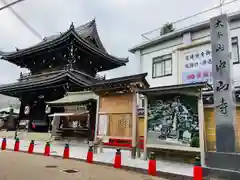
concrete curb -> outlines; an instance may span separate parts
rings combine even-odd
[[[193,177],[190,176],[177,174],[165,172],[159,171],[157,171],[157,177],[165,178],[171,180],[193,180]],[[125,170],[139,173],[148,175],[148,170],[142,168],[134,167],[124,165],[123,164],[121,169]],[[109,167],[113,167],[113,165],[112,163],[108,163],[99,161],[93,161],[93,163],[92,164],[108,166]],[[75,158],[71,158],[71,157],[68,159],[72,160],[84,162],[86,162],[86,160],[85,159]],[[59,158],[63,158],[62,156],[58,155],[50,155],[49,157]],[[31,153],[34,155],[39,155],[43,156],[43,153],[35,152]],[[29,154],[28,153],[27,151],[19,150],[18,152]],[[15,152],[13,149],[6,149],[6,151],[10,151]]]

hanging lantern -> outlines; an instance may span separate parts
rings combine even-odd
[[[45,110],[46,114],[49,114],[51,111],[51,107],[48,105],[46,105],[46,109]]]
[[[26,115],[28,115],[30,112],[30,107],[29,106],[25,106],[24,113]]]

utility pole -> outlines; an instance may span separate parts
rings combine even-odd
[[[20,2],[25,1],[23,0],[17,0],[13,2],[5,5],[6,6],[0,7],[0,11],[12,6]]]

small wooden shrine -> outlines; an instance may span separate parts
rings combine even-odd
[[[97,116],[98,121],[97,122],[95,131],[96,135],[95,137],[103,139],[105,145],[121,146],[121,144],[116,142],[112,143],[111,141],[117,140],[121,140],[123,144],[126,144],[128,148],[132,148],[132,157],[134,158],[136,155],[136,150],[138,146],[139,138],[138,124],[137,107],[137,90],[142,89],[148,88],[150,86],[145,79],[147,72],[146,73],[128,76],[106,80],[92,85],[92,91],[99,95],[99,103],[97,104],[98,118]]]
[[[94,133],[97,113],[96,108],[96,104],[99,97],[94,93],[90,91],[83,91],[79,92],[70,92],[64,97],[58,100],[47,102],[48,106],[52,108],[55,107],[64,107],[64,113],[56,113],[50,114],[47,116],[52,117],[51,122],[52,120],[51,127],[51,134],[54,139],[63,139],[65,138],[69,139],[84,140],[93,141],[94,137]]]

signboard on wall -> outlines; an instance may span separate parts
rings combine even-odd
[[[212,84],[212,58],[211,49],[210,45],[208,49],[207,47],[205,48],[200,47],[198,48],[193,48],[193,50],[189,51],[183,52],[183,66],[182,80],[183,84],[185,84],[197,82],[207,82],[210,84]]]
[[[87,111],[86,106],[82,105],[67,105],[69,106],[64,106],[64,108],[65,112],[70,113],[68,112],[75,113],[86,112]]]
[[[98,133],[99,136],[107,136],[108,127],[109,119],[109,118],[107,114],[100,114],[99,117]]]
[[[148,129],[147,144],[153,144],[157,145],[158,144],[177,145],[184,146],[199,147],[199,131],[198,114],[197,101],[197,97],[190,96],[179,94],[167,94],[160,96],[156,99],[149,101],[149,106],[148,110],[149,114],[148,119]]]

